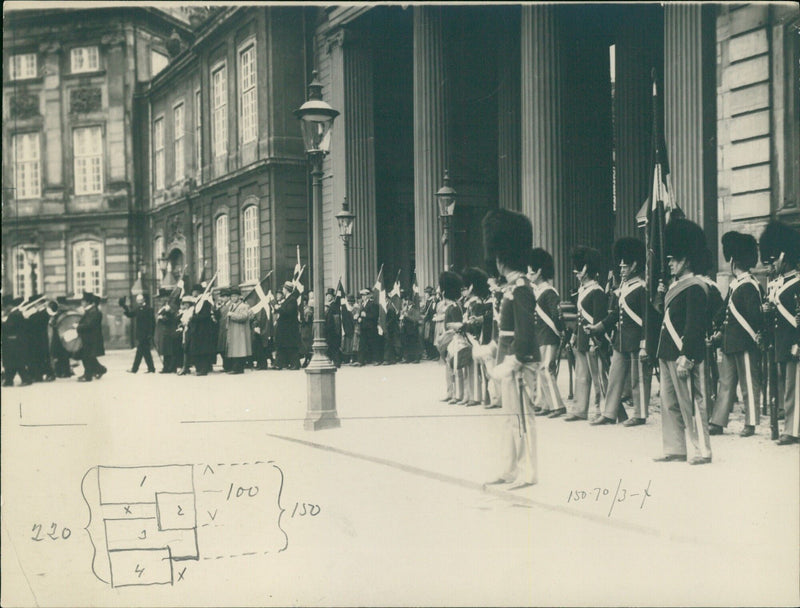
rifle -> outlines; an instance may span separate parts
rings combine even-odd
[[[778,380],[775,344],[775,317],[776,311],[774,306],[770,303],[765,309],[765,322],[766,330],[765,334],[766,366],[765,384],[767,385],[765,392],[769,410],[771,437],[773,440],[778,439]]]

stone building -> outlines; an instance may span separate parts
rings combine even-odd
[[[79,299],[84,290],[102,296],[107,346],[129,345],[128,323],[117,304],[118,297],[128,295],[140,269],[135,249],[134,218],[136,213],[135,138],[133,115],[134,88],[138,82],[145,82],[168,63],[168,39],[173,31],[192,37],[186,23],[148,7],[74,10],[12,10],[4,13],[3,46],[3,171],[2,222],[3,292],[28,297],[35,293]]]

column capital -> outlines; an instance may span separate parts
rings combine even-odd
[[[364,47],[368,45],[368,35],[345,27],[338,27],[330,32],[326,37],[326,48],[328,53],[332,53],[337,47],[342,48]]]

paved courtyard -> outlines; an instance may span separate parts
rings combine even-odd
[[[651,462],[660,452],[660,421],[657,411],[643,427],[601,426],[536,418],[540,483],[516,492],[481,484],[497,475],[497,442],[502,412],[440,403],[445,375],[439,363],[341,369],[336,378],[341,429],[304,431],[306,377],[304,372],[249,371],[242,376],[184,377],[125,373],[133,351],[114,351],[103,359],[110,373],[100,381],[82,385],[72,380],[2,390],[2,606],[303,605],[798,605],[800,577],[800,463],[797,446],[775,447],[765,419],[753,438],[738,438],[742,416],[735,417],[725,435],[712,438],[713,463],[709,466]],[[166,504],[178,479],[167,480],[157,499],[158,532],[172,547],[166,584],[145,584],[163,564],[148,565],[134,549],[158,550],[139,532],[112,533],[120,520],[151,508],[133,499],[164,471],[190,471],[193,530],[164,525]],[[176,559],[175,542],[188,532],[196,537],[195,559]],[[124,579],[123,556],[135,556]],[[115,581],[102,580],[109,565]],[[121,492],[125,500],[111,500],[111,492]],[[566,396],[566,369],[559,378]],[[96,528],[101,514],[105,532]]]

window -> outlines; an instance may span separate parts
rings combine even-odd
[[[195,127],[195,135],[194,139],[195,153],[195,168],[196,180],[198,184],[202,182],[202,115],[201,92],[202,91],[198,90],[195,93],[194,109]]]
[[[181,181],[185,176],[184,165],[185,167],[184,148],[184,103],[179,103],[173,109],[173,123],[174,137],[173,141],[174,155],[174,181]]]
[[[99,55],[97,46],[91,47],[85,47],[73,48],[70,53],[71,63],[71,73],[77,73],[99,71]]]
[[[12,260],[13,296],[27,298],[43,292],[43,279],[42,275],[43,269],[41,262],[41,250],[28,245],[22,245],[14,248],[12,254]]]
[[[165,186],[165,166],[164,143],[163,118],[157,118],[153,124],[153,158],[154,188],[156,191],[163,190]]]
[[[197,224],[195,230],[195,265],[200,279],[202,281],[204,269],[203,229],[202,224]]]
[[[98,295],[102,295],[103,289],[103,243],[96,241],[83,241],[73,244],[73,283],[75,296],[79,296],[85,291]]]
[[[230,285],[229,260],[229,246],[228,215],[220,215],[216,221],[216,260],[218,285],[225,286]]]
[[[250,205],[243,211],[243,282],[255,282],[259,280],[259,250],[260,252],[258,217],[258,209],[256,205]]]
[[[102,132],[100,127],[86,127],[73,130],[73,137],[75,194],[80,195],[101,193],[103,188],[102,167],[103,151]]]
[[[31,199],[40,197],[41,191],[40,181],[39,138],[38,133],[14,134],[12,141],[12,153],[14,169],[14,176],[15,198],[20,199]]]
[[[161,235],[155,237],[153,244],[153,258],[156,271],[155,275],[157,278],[157,287],[160,288],[163,279],[161,270],[159,266],[159,261],[164,255],[164,239]]]
[[[169,62],[168,56],[155,50],[151,50],[151,77],[155,76],[167,66]]]
[[[240,142],[245,143],[255,141],[258,135],[257,118],[256,60],[255,43],[251,43],[239,52],[239,89],[241,93],[240,104]]]
[[[212,126],[213,130],[212,137],[214,156],[217,157],[224,156],[227,152],[227,93],[226,66],[222,64],[212,72]]]
[[[35,53],[23,54],[12,55],[9,64],[10,80],[18,80],[34,78],[37,76],[37,57]]]

